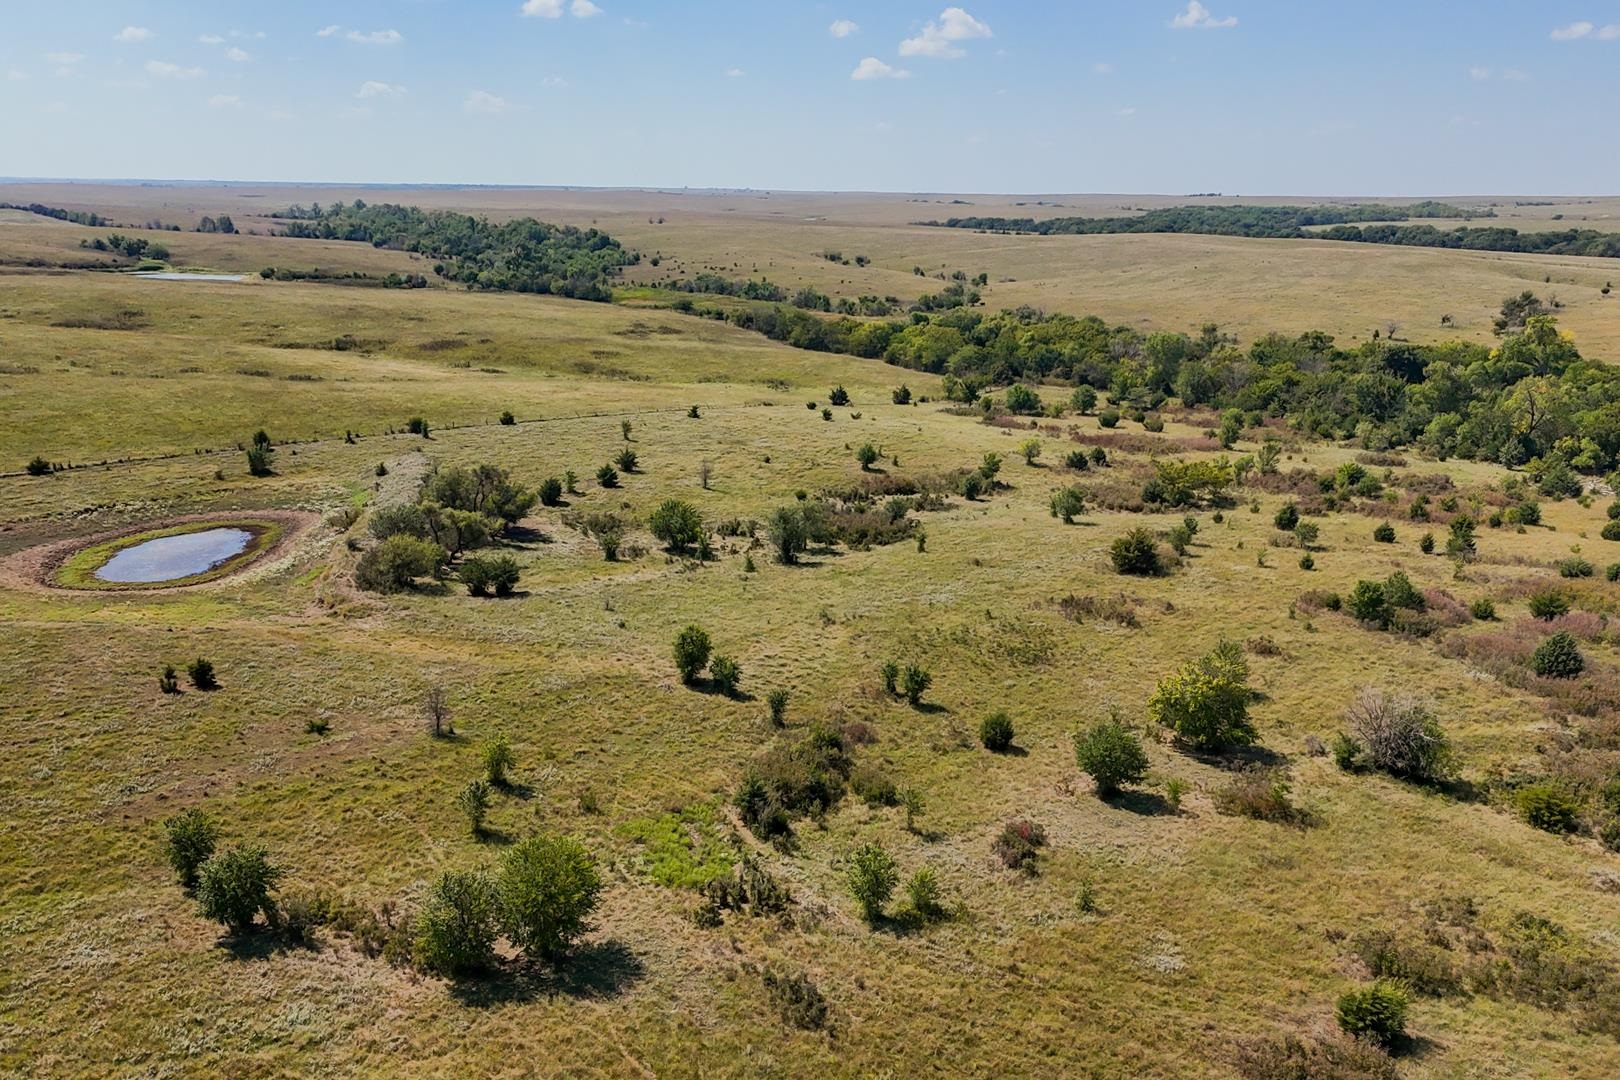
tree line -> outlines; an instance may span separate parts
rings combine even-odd
[[[1315,227],[1405,221],[1416,219],[1494,217],[1494,211],[1475,211],[1440,202],[1427,201],[1399,207],[1381,204],[1293,206],[1187,206],[1153,209],[1136,216],[1028,218],[986,217],[957,217],[919,222],[923,225],[1002,232],[1032,233],[1042,235],[1079,235],[1133,233],[1184,233],[1269,238],[1301,238],[1313,235],[1305,230]]]

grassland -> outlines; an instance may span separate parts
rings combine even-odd
[[[1109,541],[1153,516],[1096,511],[1065,527],[1046,508],[1060,484],[1140,485],[1150,454],[1115,450],[1112,468],[1076,476],[1052,463],[1096,418],[1050,422],[1042,464],[1026,467],[1013,448],[1029,434],[889,397],[898,382],[935,394],[929,378],[846,357],[801,353],[716,324],[665,313],[527,297],[256,283],[219,287],[37,272],[0,276],[0,460],[101,461],[44,477],[0,476],[0,554],[202,511],[362,509],[404,497],[429,463],[497,462],[529,486],[568,468],[587,478],[631,438],[642,464],[611,492],[587,481],[566,507],[538,509],[506,548],[524,567],[519,597],[496,601],[431,590],[381,598],[354,590],[346,516],[208,590],[102,596],[36,588],[0,575],[0,680],[12,743],[0,781],[0,1070],[21,1075],[959,1075],[1230,1076],[1240,1042],[1285,1033],[1327,1034],[1335,997],[1364,978],[1344,935],[1413,918],[1421,904],[1466,893],[1494,925],[1523,910],[1554,920],[1615,961],[1620,856],[1533,829],[1497,807],[1339,769],[1306,745],[1331,736],[1357,686],[1381,683],[1432,699],[1473,783],[1529,763],[1567,729],[1547,703],[1417,641],[1292,607],[1300,592],[1406,571],[1417,585],[1493,599],[1509,623],[1524,617],[1523,588],[1576,548],[1605,564],[1602,504],[1546,503],[1543,527],[1480,531],[1480,561],[1462,570],[1417,548],[1418,525],[1401,520],[1395,545],[1371,543],[1371,515],[1327,515],[1313,572],[1272,542],[1279,497],[1244,491],[1218,524],[1206,510],[1190,558],[1166,578],[1121,579],[1107,563]],[[231,840],[262,841],[290,872],[284,887],[408,909],[437,871],[493,863],[505,842],[541,827],[580,835],[602,863],[608,888],[588,945],[567,973],[459,987],[369,958],[338,932],[313,949],[223,939],[174,883],[160,853],[161,819],[191,805],[217,815]],[[878,737],[856,755],[926,795],[920,831],[849,796],[788,855],[737,835],[796,896],[789,922],[733,916],[718,930],[694,926],[695,894],[657,884],[628,823],[729,797],[747,760],[771,739],[763,696],[788,687],[790,727],[863,721]],[[791,569],[732,539],[704,566],[666,558],[639,529],[640,555],[609,565],[563,514],[615,508],[640,521],[665,497],[689,498],[712,524],[860,480],[852,447],[880,443],[891,475],[942,474],[997,450],[1009,459],[994,497],[920,514],[927,543],[827,552]],[[1305,830],[1217,814],[1212,800],[1230,765],[1150,740],[1152,775],[1140,802],[1100,802],[1075,768],[1070,736],[1114,707],[1139,724],[1155,680],[1225,636],[1275,643],[1252,657],[1261,742],[1286,763],[1317,824]],[[1417,1001],[1403,1074],[1416,1077],[1609,1076],[1618,1050],[1613,1037],[1581,1030],[1571,1012],[1479,994]],[[864,840],[881,839],[906,869],[936,866],[959,916],[916,933],[866,928],[842,885],[843,858]],[[516,748],[518,793],[497,799],[490,841],[472,841],[452,802],[497,731]],[[695,621],[743,664],[743,697],[681,687],[668,656],[675,632]],[[770,964],[809,974],[831,1004],[831,1033],[796,1031],[766,1002],[756,970]],[[1198,258],[1206,299],[1232,275],[1230,306],[1179,296],[1191,323],[1267,308],[1258,268],[1247,300],[1238,266]],[[1001,869],[990,841],[1015,816],[1041,822],[1051,841],[1035,877]],[[921,711],[882,694],[877,669],[888,658],[927,665],[936,680]],[[1140,627],[1064,619],[1058,598],[1126,594]],[[156,673],[204,654],[217,667],[220,690],[161,695]],[[1413,461],[1394,474],[1447,472],[1464,491],[1488,492],[1508,474],[1491,465]],[[978,720],[996,708],[1012,713],[1020,754],[993,755],[976,746]],[[263,425],[280,441],[274,477],[250,478],[237,444]],[[459,738],[427,737],[420,702],[431,685],[448,687]],[[1330,469],[1356,456],[1351,447],[1291,444],[1286,465]],[[1422,267],[1334,278],[1348,305],[1380,305],[1362,292]],[[1172,454],[1210,422],[1188,413],[1146,442]],[[866,252],[863,234],[832,230],[795,260],[820,273],[819,246]],[[1105,238],[1135,244],[1136,263],[1177,262],[1159,238]],[[870,254],[901,265],[909,233],[893,228]],[[54,325],[133,310],[134,330]],[[1596,665],[1620,663],[1607,634],[1582,646]],[[854,399],[824,421],[818,407],[836,382]],[[1158,798],[1172,778],[1192,786],[1175,814]],[[391,432],[417,414],[434,422],[432,439]],[[1311,314],[1281,293],[1275,325]],[[1341,296],[1323,286],[1316,312],[1335,318]],[[1109,276],[1076,254],[1085,281]]]

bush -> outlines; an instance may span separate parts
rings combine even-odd
[[[938,873],[932,867],[924,866],[915,871],[905,884],[911,910],[916,917],[926,922],[936,921],[945,915]]]
[[[1097,394],[1094,388],[1084,383],[1074,388],[1071,397],[1071,405],[1075,411],[1082,414],[1090,412],[1097,404]]]
[[[880,669],[880,673],[885,693],[892,697],[898,695],[898,682],[900,674],[900,666],[892,660],[883,662]]]
[[[179,812],[164,820],[166,858],[184,888],[193,889],[197,886],[199,868],[214,854],[219,834],[218,826],[201,809],[191,808]]]
[[[703,536],[703,520],[699,511],[690,503],[677,499],[667,499],[654,510],[649,519],[649,528],[655,538],[663,542],[668,550],[677,554],[684,553]]]
[[[1146,415],[1143,419],[1142,423],[1144,430],[1153,433],[1161,433],[1164,429],[1164,420],[1159,414],[1155,413]]]
[[[457,805],[467,821],[470,833],[475,836],[482,836],[491,801],[490,786],[489,781],[482,779],[474,779],[467,784],[457,796]]]
[[[540,484],[537,492],[539,500],[543,506],[554,507],[560,503],[564,492],[564,486],[562,480],[554,476],[545,478]]]
[[[850,776],[849,785],[852,792],[869,806],[884,807],[896,805],[898,801],[898,791],[893,779],[877,765],[863,765],[856,768]]]
[[[877,447],[872,442],[865,442],[856,450],[856,458],[864,471],[869,470],[879,459],[881,455]]]
[[[205,658],[199,657],[191,662],[187,669],[188,679],[196,689],[204,691],[217,689],[219,685],[213,664]]]
[[[379,541],[394,535],[402,534],[420,539],[428,537],[428,524],[422,508],[415,503],[380,508],[374,512],[368,524],[369,533]]]
[[[674,644],[674,658],[676,667],[683,683],[691,684],[699,673],[708,662],[711,652],[711,643],[707,632],[694,625],[688,625],[678,634]]]
[[[1075,517],[1084,512],[1084,493],[1078,488],[1071,487],[1058,490],[1051,496],[1049,507],[1051,515],[1061,519],[1064,524],[1072,524]]]
[[[619,484],[619,475],[612,465],[605,464],[597,470],[596,477],[599,486],[606,489],[616,488]]]
[[[1607,541],[1620,541],[1620,520],[1611,520],[1606,522],[1601,531],[1601,538]]]
[[[850,404],[850,398],[848,393],[842,385],[837,385],[829,393],[828,401],[832,406],[839,407],[843,407]]]
[[[1150,532],[1143,528],[1135,528],[1113,541],[1110,550],[1110,557],[1116,572],[1135,576],[1154,576],[1162,573],[1163,569],[1156,540]]]
[[[514,414],[509,409],[502,412],[499,418],[499,423],[503,426],[513,426],[516,422]]]
[[[1214,801],[1217,811],[1225,814],[1281,824],[1305,824],[1306,814],[1290,801],[1291,782],[1285,769],[1254,764],[1239,772],[1227,785],[1215,792]]]
[[[922,696],[932,683],[931,672],[915,664],[908,664],[901,675],[900,687],[908,703],[915,708],[920,704]]]
[[[1569,613],[1570,601],[1566,594],[1556,589],[1545,589],[1531,595],[1528,600],[1528,608],[1533,617],[1547,621],[1551,621]]]
[[[520,567],[510,554],[490,557],[475,556],[465,559],[457,572],[457,579],[466,586],[470,596],[488,596],[492,589],[496,596],[508,596],[512,594],[520,578]]]
[[[1439,783],[1454,775],[1454,760],[1450,744],[1439,724],[1427,707],[1413,699],[1392,694],[1377,688],[1368,687],[1360,690],[1346,713],[1347,726],[1360,751],[1350,766],[1373,768],[1399,778],[1424,783]]]
[[[1039,850],[1047,844],[1045,830],[1039,825],[1024,819],[1019,819],[1007,823],[992,845],[993,852],[1006,868],[1019,870],[1029,873],[1034,873]]]
[[[1591,577],[1595,572],[1592,564],[1583,558],[1576,556],[1560,560],[1556,566],[1561,577],[1573,579]]]
[[[1253,743],[1255,732],[1246,712],[1251,693],[1247,685],[1247,665],[1238,646],[1234,642],[1223,641],[1209,654],[1160,681],[1148,703],[1149,711],[1156,721],[1171,729],[1182,740],[1198,748],[1209,750]]]
[[[275,907],[270,892],[283,875],[283,871],[271,863],[264,847],[247,845],[234,848],[210,858],[201,865],[198,874],[197,897],[201,911],[205,917],[221,923],[235,934],[248,933],[259,913],[272,918]]]
[[[1542,641],[1531,654],[1531,668],[1537,675],[1550,678],[1574,678],[1584,670],[1585,660],[1572,635],[1565,631],[1558,631]]]
[[[1620,582],[1620,562],[1608,564],[1605,570],[1605,578],[1610,582]]]
[[[1377,1045],[1357,1039],[1343,1037],[1320,1040],[1303,1040],[1292,1035],[1248,1045],[1240,1050],[1237,1065],[1242,1080],[1399,1080],[1399,1072],[1392,1058]]]
[[[1075,735],[1074,748],[1078,768],[1092,777],[1099,796],[1106,798],[1116,794],[1123,785],[1139,783],[1147,774],[1148,758],[1137,735],[1116,716]]]
[[[734,659],[727,655],[716,654],[710,662],[709,667],[711,680],[715,687],[728,696],[734,696],[740,684],[740,667]]]
[[[1390,607],[1382,584],[1373,581],[1361,580],[1356,585],[1348,597],[1346,604],[1351,615],[1360,622],[1376,624],[1380,626],[1388,625]]]
[[[180,692],[177,672],[173,664],[166,664],[160,673],[159,682],[160,691],[165,694],[176,694]]]
[[[1432,533],[1425,532],[1421,537],[1419,543],[1420,551],[1424,554],[1432,554],[1435,547],[1435,539]]]
[[[1120,420],[1121,416],[1120,412],[1115,408],[1109,407],[1103,409],[1098,415],[1098,422],[1101,427],[1111,429],[1117,426]]]
[[[1528,784],[1516,790],[1512,797],[1514,808],[1527,823],[1538,829],[1557,834],[1569,834],[1577,830],[1580,805],[1574,794],[1560,782],[1548,780]]]
[[[1298,525],[1300,518],[1299,510],[1295,503],[1290,502],[1281,507],[1274,516],[1274,527],[1282,531],[1292,531]]]
[[[1042,445],[1038,439],[1030,438],[1019,445],[1019,453],[1025,460],[1027,465],[1033,466],[1042,453]]]
[[[1015,383],[1006,390],[1004,397],[1005,404],[1009,412],[1021,415],[1039,414],[1042,410],[1042,403],[1038,394],[1028,387],[1020,383]]]
[[[1494,621],[1497,617],[1493,601],[1488,598],[1482,597],[1472,602],[1469,607],[1470,613],[1473,618],[1480,621]]]
[[[796,507],[781,507],[774,511],[767,522],[767,535],[770,543],[776,553],[777,561],[785,565],[793,565],[809,545],[809,528],[802,512]]]
[[[487,781],[492,785],[498,787],[505,787],[509,780],[508,771],[516,766],[515,754],[505,733],[501,731],[484,743],[482,750],[482,764]]]
[[[27,475],[36,477],[50,474],[53,470],[52,464],[42,456],[37,455],[27,463],[25,467]]]
[[[1341,1029],[1352,1036],[1365,1039],[1380,1046],[1388,1047],[1405,1034],[1405,1022],[1410,1000],[1407,990],[1396,981],[1378,980],[1367,986],[1346,992],[1337,1000],[1336,1017]]]
[[[1069,469],[1077,471],[1085,471],[1089,469],[1089,460],[1085,450],[1073,450],[1064,455],[1064,466]]]
[[[980,741],[986,749],[996,753],[1004,752],[1012,746],[1015,735],[1013,723],[1005,711],[997,711],[987,716],[982,720],[979,733]]]
[[[1394,543],[1396,539],[1396,532],[1391,522],[1385,521],[1376,526],[1372,535],[1373,541],[1381,543]]]
[[[785,727],[785,712],[790,695],[786,689],[777,688],[768,692],[766,698],[772,727]]]
[[[614,463],[619,471],[626,473],[633,473],[637,470],[638,458],[637,452],[629,448],[624,448],[614,457]]]
[[[497,884],[499,926],[516,947],[531,958],[554,959],[562,954],[574,938],[587,929],[587,921],[596,908],[602,885],[593,858],[577,839],[539,833],[520,842],[506,852]]]
[[[355,573],[356,585],[365,590],[387,593],[398,592],[410,586],[415,579],[435,573],[448,557],[446,551],[435,543],[399,533],[387,538],[364,554],[357,565]]]
[[[440,875],[430,888],[413,925],[415,932],[412,948],[413,961],[426,970],[451,977],[487,969],[493,963],[498,898],[495,888],[484,873],[476,871],[449,871]]]
[[[846,744],[841,732],[817,725],[793,742],[775,745],[759,754],[747,770],[733,801],[746,825],[758,836],[771,837],[789,832],[789,818],[794,815],[823,813],[840,799],[851,767]]]
[[[856,848],[849,856],[846,871],[846,881],[851,894],[860,905],[863,917],[870,923],[879,919],[899,880],[898,869],[892,856],[877,842],[868,842]]]
[[[903,384],[901,386],[893,390],[891,394],[891,399],[894,405],[910,405],[912,398],[912,394],[910,388]]]
[[[794,1026],[806,1030],[820,1030],[827,1025],[828,1007],[824,997],[812,981],[802,972],[789,973],[775,968],[767,968],[760,974],[766,995],[783,1019]]]

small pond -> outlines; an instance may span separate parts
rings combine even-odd
[[[245,280],[245,275],[216,273],[195,273],[164,271],[144,271],[135,273],[131,276],[152,280],[167,281],[239,282]]]
[[[119,551],[93,573],[96,578],[113,583],[154,583],[180,579],[201,574],[243,552],[253,540],[255,534],[243,528],[224,527],[155,538]]]

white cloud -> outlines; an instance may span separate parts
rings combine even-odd
[[[1592,34],[1595,28],[1590,21],[1578,21],[1562,27],[1556,28],[1550,34],[1551,39],[1555,41],[1570,41],[1585,38]]]
[[[216,46],[223,43],[225,39],[219,35],[213,34],[203,34],[198,37],[198,42],[205,45]]]
[[[1234,16],[1216,17],[1198,0],[1189,0],[1186,10],[1176,16],[1171,22],[1171,27],[1177,29],[1218,29],[1235,27],[1239,20]]]
[[[1492,71],[1489,67],[1477,66],[1469,68],[1468,72],[1471,78],[1477,81],[1484,81],[1490,78]]]
[[[379,81],[365,81],[357,92],[356,96],[363,99],[381,97],[404,96],[407,89],[402,86]]]
[[[1527,82],[1530,78],[1527,73],[1519,69],[1510,69],[1503,70],[1501,77],[1503,80],[1513,82]]]
[[[316,36],[325,38],[333,36],[339,33],[342,29],[340,25],[333,24],[325,27],[317,32]]]
[[[568,85],[567,81],[564,77],[554,75],[552,76],[547,76],[542,79],[542,85],[549,87],[564,87]]]
[[[874,57],[869,56],[861,60],[851,75],[851,79],[861,81],[890,78],[897,79],[902,79],[910,77],[910,72],[904,69],[895,68]]]
[[[464,102],[465,111],[478,114],[497,114],[505,112],[511,107],[509,102],[498,96],[482,90],[477,90],[468,95]]]
[[[942,12],[938,20],[927,23],[918,37],[905,39],[899,45],[900,56],[923,56],[941,59],[955,59],[967,55],[958,42],[976,38],[987,38],[993,36],[990,27],[972,16],[960,7],[949,7]]]
[[[368,32],[363,32],[356,30],[349,31],[344,37],[351,42],[370,45],[394,45],[403,42],[403,36],[396,30],[388,29]]]
[[[1116,114],[1121,117],[1127,117],[1134,116],[1138,110],[1133,105],[1116,109]]]
[[[590,0],[572,0],[570,11],[573,16],[579,18],[587,18],[602,14],[602,9]]]
[[[737,67],[731,67],[725,73],[728,78],[743,78],[746,74],[745,70]]]
[[[235,108],[242,106],[242,100],[238,95],[218,94],[208,98],[208,105],[212,108]]]
[[[858,32],[859,28],[858,24],[851,20],[841,18],[836,20],[830,25],[829,32],[833,37],[842,39]]]
[[[45,54],[45,58],[49,63],[62,67],[67,67],[78,64],[85,58],[84,54],[72,52],[49,52]]]
[[[250,54],[238,47],[232,47],[226,51],[225,56],[230,60],[234,62],[246,62],[251,59]]]
[[[1093,65],[1093,73],[1099,75],[1109,75],[1114,73],[1115,69],[1112,63],[1105,62],[1098,62]]]
[[[9,81],[17,82],[26,81],[29,77],[26,72],[16,69],[9,69],[7,77]]]
[[[1608,24],[1599,29],[1596,36],[1601,40],[1607,41],[1620,39],[1620,24]]]
[[[561,18],[566,12],[577,18],[587,18],[602,14],[602,9],[591,0],[571,0],[571,4],[563,0],[525,0],[520,10],[522,16],[556,19]]]
[[[184,79],[192,79],[200,77],[205,74],[203,69],[196,67],[185,67],[166,61],[151,60],[146,62],[145,69],[149,75],[159,78]]]
[[[149,29],[144,27],[130,25],[125,27],[114,36],[114,40],[123,43],[135,43],[147,41],[156,35]]]

